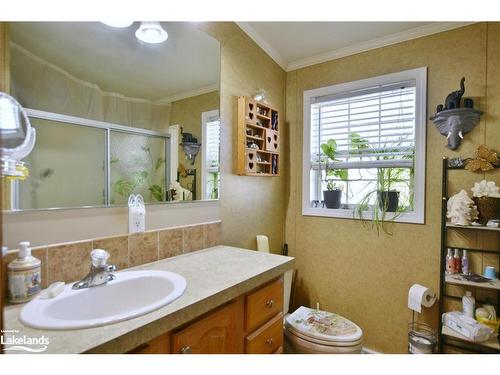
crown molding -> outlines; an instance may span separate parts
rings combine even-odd
[[[378,38],[316,55],[302,59],[288,62],[247,22],[236,22],[239,27],[252,39],[279,65],[286,71],[291,71],[332,60],[387,46],[398,43],[430,35],[458,28],[472,24],[477,22],[437,22]]]
[[[183,92],[167,97],[162,98],[155,101],[155,104],[165,105],[177,101],[191,97],[209,93],[215,91],[219,91],[219,84],[215,83],[210,85],[191,90]]]
[[[248,22],[235,22],[253,41],[273,59],[280,67],[286,71],[288,63],[277,51],[277,50],[268,43]]]
[[[418,27],[401,32],[374,39],[342,48],[291,62],[287,66],[286,71],[290,71],[321,63],[328,61],[333,60],[371,50],[410,40],[438,33],[462,27],[476,22],[437,22],[431,24]]]

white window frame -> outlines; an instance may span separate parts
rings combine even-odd
[[[312,165],[310,158],[311,152],[311,105],[314,98],[381,85],[410,80],[415,80],[416,84],[415,109],[415,146],[414,169],[414,211],[397,214],[395,218],[387,213],[385,217],[389,220],[393,219],[397,222],[424,224],[425,216],[425,171],[426,139],[427,67],[423,67],[385,75],[304,91],[303,96],[303,158],[302,181],[302,216],[313,216],[355,219],[353,209],[331,209],[319,207],[311,207],[310,194],[310,173]],[[363,217],[370,218],[372,213],[368,212]]]
[[[206,151],[207,129],[206,124],[210,121],[215,117],[219,117],[219,110],[212,110],[210,111],[202,112],[201,117],[202,128],[201,149],[202,158],[201,163],[201,168],[202,198],[200,199],[209,200],[214,200],[211,198],[206,198],[207,194],[207,190],[206,186],[207,180],[207,175],[206,164],[207,158]],[[219,143],[219,175],[220,173],[220,141]]]

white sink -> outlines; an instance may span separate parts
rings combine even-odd
[[[95,327],[130,319],[150,312],[170,303],[182,295],[186,288],[186,280],[181,276],[173,272],[143,270],[145,271],[128,271],[115,273],[116,279],[103,285],[79,290],[72,290],[73,283],[67,284],[63,292],[54,298],[50,299],[43,299],[39,296],[27,304],[21,311],[20,320],[25,324],[32,327],[42,329],[62,330]]]

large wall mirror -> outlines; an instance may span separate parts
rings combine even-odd
[[[126,205],[130,194],[139,192],[147,203],[218,199],[220,194],[219,151],[220,120],[219,115],[220,43],[188,22],[140,22],[114,27],[98,22],[17,22],[10,24],[10,63],[11,93],[26,110],[38,137],[32,153],[25,159],[31,173],[27,179],[10,181],[8,209],[17,210],[99,206]]]

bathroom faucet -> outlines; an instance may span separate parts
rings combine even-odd
[[[89,273],[81,280],[73,284],[72,289],[82,289],[96,286],[104,284],[109,281],[114,280],[116,276],[112,274],[116,269],[116,265],[107,264],[107,260],[110,255],[107,251],[99,249],[95,249],[90,253],[91,259],[91,267]]]

